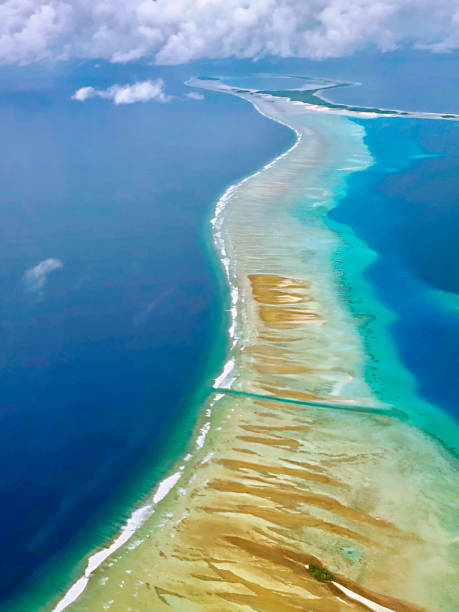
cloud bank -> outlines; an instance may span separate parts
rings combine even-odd
[[[385,52],[401,46],[411,46],[443,51],[459,48],[459,0],[118,0],[112,3],[105,0],[3,0],[0,4],[0,63],[26,63],[45,59],[102,58],[115,62],[125,62],[145,57],[152,58],[158,64],[176,64],[199,58],[220,58],[232,56],[243,58],[258,58],[266,55],[322,58],[344,56],[371,45]]]
[[[49,274],[63,267],[63,263],[58,259],[52,258],[43,260],[35,266],[30,268],[23,274],[23,281],[26,291],[33,293],[41,293],[45,286]]]
[[[117,105],[122,104],[130,104],[138,102],[147,102],[152,100],[164,103],[170,101],[171,97],[165,94],[164,87],[164,82],[161,78],[156,80],[147,80],[129,85],[121,85],[115,84],[104,90],[98,90],[91,86],[81,88],[75,92],[71,99],[82,102],[90,98],[96,97],[111,100]]]

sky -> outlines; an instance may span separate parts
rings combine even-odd
[[[366,48],[388,51],[400,48],[430,49],[434,52],[447,52],[459,48],[459,0],[118,0],[114,2],[107,0],[3,0],[0,4],[0,64],[26,64],[39,61],[98,58],[114,62],[127,62],[146,58],[159,65],[182,64],[194,59],[235,57],[239,58],[284,57],[330,58],[347,56]]]

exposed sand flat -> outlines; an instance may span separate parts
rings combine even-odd
[[[349,597],[330,582],[317,582],[305,565],[324,565],[332,572],[336,582],[376,604],[394,610],[438,610],[433,582],[440,586],[442,575],[432,575],[432,568],[440,566],[443,574],[452,576],[445,552],[447,545],[435,499],[428,496],[417,498],[419,483],[407,477],[408,462],[427,461],[438,478],[438,492],[451,476],[447,463],[437,456],[426,438],[421,448],[415,432],[389,418],[383,426],[371,415],[324,411],[272,401],[268,402],[242,397],[224,396],[210,428],[208,444],[214,456],[204,456],[186,471],[180,486],[165,502],[155,520],[141,530],[135,549],[125,550],[113,566],[100,572],[98,578],[109,577],[105,585],[95,582],[76,610],[95,609],[94,602],[105,603],[110,592],[111,610],[241,610],[284,611],[297,610],[366,610],[367,606]]]

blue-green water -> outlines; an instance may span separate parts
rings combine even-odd
[[[459,239],[459,208],[457,204],[459,157],[457,123],[429,120],[401,119],[378,119],[371,121],[357,121],[365,127],[367,144],[375,163],[364,172],[356,173],[349,178],[347,192],[330,215],[331,220],[350,226],[358,237],[374,251],[375,256],[364,271],[364,277],[373,288],[375,298],[393,314],[388,328],[400,360],[414,377],[418,395],[458,419],[457,386],[459,331],[458,311],[445,296],[459,293],[459,276],[456,264]],[[371,354],[372,337],[379,338],[376,330],[379,323],[377,311],[363,306],[344,265],[343,290],[358,319],[368,347],[367,372],[381,396],[393,402],[404,402],[403,385],[393,379],[394,364],[388,359]],[[414,407],[401,405],[408,411]]]

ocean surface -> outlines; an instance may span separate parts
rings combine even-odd
[[[171,102],[117,106],[98,100],[81,104],[70,99],[75,90],[86,85],[104,86],[159,76],[153,68],[86,64],[1,70],[0,125],[6,151],[0,162],[0,310],[0,382],[1,396],[0,461],[3,468],[0,480],[0,599],[5,610],[39,608],[78,571],[78,564],[88,552],[113,537],[130,513],[130,508],[165,476],[190,437],[198,409],[191,395],[223,358],[225,335],[208,363],[223,321],[226,298],[208,247],[209,219],[214,201],[225,186],[257,168],[294,141],[291,132],[259,115],[251,106],[232,98],[209,93],[204,101],[187,100],[184,82],[193,72],[165,71],[166,91],[178,97]],[[34,267],[48,260],[56,262],[44,274]],[[15,596],[26,596],[22,604],[15,602]]]
[[[91,65],[1,71],[0,124],[10,151],[0,164],[2,189],[0,215],[2,342],[0,381],[2,396],[1,460],[8,468],[1,477],[2,558],[0,592],[4,610],[38,609],[82,574],[87,553],[108,543],[128,518],[134,505],[168,475],[190,440],[203,402],[203,385],[220,371],[227,347],[229,294],[210,242],[209,222],[216,201],[226,186],[256,170],[294,143],[294,133],[257,113],[249,104],[231,96],[205,91],[205,101],[186,100],[184,81],[194,74],[232,75],[231,85],[248,86],[256,71],[363,81],[362,87],[336,89],[336,101],[409,109],[412,83],[403,87],[405,70],[419,86],[416,110],[455,112],[459,110],[450,93],[455,81],[454,62],[439,58],[437,78],[444,90],[422,88],[426,80],[421,54],[392,59],[399,72],[370,77],[381,58],[314,63],[290,61],[252,65],[245,62],[153,69],[176,99],[168,105],[151,104],[116,107],[100,100],[79,105],[69,99],[74,90],[84,85],[105,86],[150,77],[152,67]],[[361,335],[365,352],[365,379],[380,400],[405,412],[408,419],[450,448],[455,442],[438,416],[442,411],[457,420],[458,323],[457,208],[458,166],[457,123],[429,120],[351,118],[374,162],[349,174],[325,223],[343,239],[333,258],[336,286]],[[48,260],[47,272],[40,279],[26,272]],[[292,215],[308,224],[301,205],[295,205]],[[257,75],[254,88],[267,81]]]

